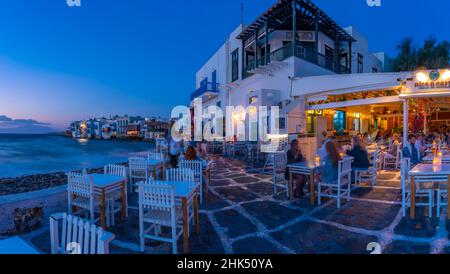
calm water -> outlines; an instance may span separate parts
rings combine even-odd
[[[154,145],[144,142],[139,142],[112,140],[76,140],[57,136],[41,135],[4,135],[0,134],[0,178],[27,175],[49,173],[64,171],[80,170],[86,168],[93,168],[100,167],[106,164],[124,162],[126,161],[130,153],[150,150]]]

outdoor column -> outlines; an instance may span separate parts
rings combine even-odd
[[[315,22],[315,52],[316,50],[315,54],[316,62],[318,62],[319,45],[319,21],[317,16],[316,15]]]
[[[351,75],[352,71],[352,42],[349,42],[349,49],[348,58],[349,64],[348,64],[350,72]]]
[[[270,53],[269,48],[269,42],[268,33],[269,35],[268,26],[268,22],[266,19],[265,24],[265,57],[264,64],[266,65],[270,62],[269,57]]]
[[[296,51],[297,43],[296,39],[297,35],[297,13],[296,8],[297,4],[297,0],[293,0],[292,3],[292,9],[293,15],[292,13],[293,20],[292,25],[293,23],[292,40],[293,56],[296,56]]]
[[[300,120],[300,133],[302,134],[306,134],[307,132],[307,124],[306,105],[306,101],[307,103],[306,97],[303,96],[298,99],[300,112],[299,116]]]
[[[255,32],[255,37],[254,54],[255,61],[254,64],[254,68],[257,68],[258,66],[258,29],[256,29]]]
[[[405,144],[408,142],[409,128],[409,111],[408,100],[406,99],[404,99],[403,106],[404,110],[403,111],[403,136],[403,144]]]

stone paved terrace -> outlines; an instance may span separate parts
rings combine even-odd
[[[429,219],[425,216],[424,210],[420,209],[416,221],[402,218],[401,214],[399,174],[394,172],[385,172],[380,175],[377,188],[364,187],[354,190],[350,204],[345,203],[339,211],[334,200],[327,201],[320,207],[310,205],[308,197],[302,200],[288,201],[282,183],[279,188],[280,193],[273,195],[273,184],[271,176],[259,174],[259,170],[247,166],[244,162],[215,156],[210,192],[200,211],[201,235],[192,234],[190,240],[190,249],[192,254],[215,254],[219,253],[254,254],[286,253],[313,254],[343,253],[348,254],[367,254],[367,245],[372,242],[380,242],[383,253],[450,253],[450,244],[448,231],[449,225],[445,220],[445,211],[440,218]],[[111,231],[117,235],[111,247],[111,252],[120,254],[139,253],[138,238],[138,218],[136,209],[137,197],[130,197],[130,215],[126,223],[119,222]],[[21,237],[45,253],[49,252],[49,227],[44,227]],[[170,244],[147,241],[146,253],[170,253]],[[179,253],[182,253],[182,239],[178,245]]]

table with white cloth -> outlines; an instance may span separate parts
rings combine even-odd
[[[121,191],[121,214],[122,220],[126,220],[127,204],[126,189],[126,185],[128,181],[127,177],[116,176],[114,175],[96,174],[92,174],[94,185],[94,191],[96,195],[100,197],[100,213],[101,227],[105,229],[106,227],[106,197],[109,192],[116,191]]]
[[[410,215],[411,219],[415,219],[415,197],[416,189],[415,180],[415,176],[448,176],[448,182],[450,182],[450,164],[435,165],[431,164],[417,164],[409,173],[410,178],[411,194],[411,206]],[[447,219],[450,219],[450,203],[448,203],[447,210]],[[450,183],[447,183],[448,190],[450,194]]]

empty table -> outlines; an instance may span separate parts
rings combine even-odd
[[[94,188],[95,193],[100,196],[101,224],[102,228],[106,228],[106,196],[108,192],[120,190],[121,192],[121,208],[122,220],[126,220],[127,204],[126,189],[126,185],[128,180],[126,177],[122,177],[118,176],[101,174],[93,174]]]
[[[416,191],[415,180],[415,176],[448,176],[448,182],[450,182],[450,164],[444,164],[436,166],[432,164],[419,164],[412,169],[409,173],[411,180],[410,184],[411,186],[411,208],[410,213],[411,219],[415,219],[415,195]],[[450,203],[448,203],[447,210],[447,218],[450,219]],[[448,193],[450,193],[450,183],[448,183]]]

